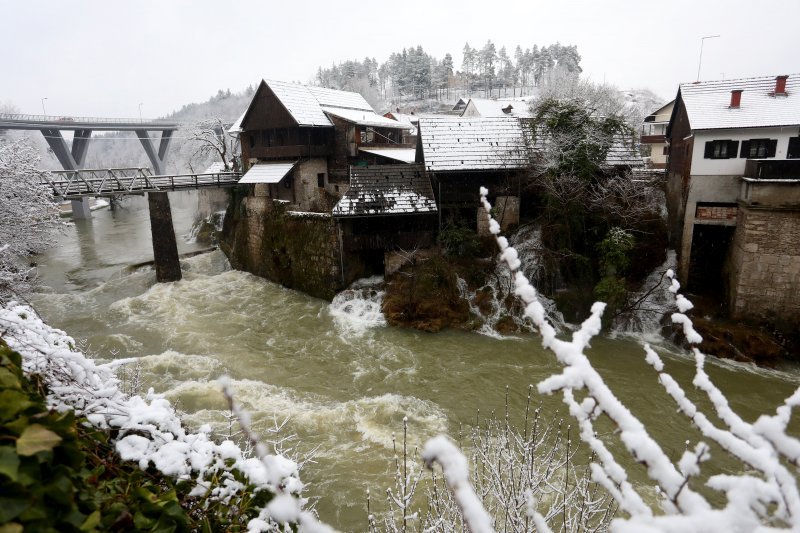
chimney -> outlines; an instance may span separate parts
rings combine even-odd
[[[775,91],[774,92],[776,96],[779,95],[786,96],[786,80],[788,79],[788,75],[782,75],[776,77]]]
[[[731,95],[730,108],[735,109],[740,108],[742,90],[732,90]]]

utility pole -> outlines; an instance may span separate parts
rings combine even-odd
[[[717,38],[721,36],[719,35],[713,35],[711,36],[707,36],[701,37],[701,41],[700,56],[698,64],[697,79],[698,83],[700,80],[700,71],[702,62],[702,58],[704,41],[706,39]]]
[[[43,111],[43,115],[47,115],[45,108],[45,106],[44,101],[48,99],[47,97],[43,97],[45,98],[41,98],[41,103]]]

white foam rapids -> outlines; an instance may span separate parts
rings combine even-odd
[[[382,304],[385,293],[382,289],[383,279],[380,275],[355,281],[349,288],[336,295],[327,310],[333,319],[337,329],[341,335],[347,336],[351,335],[360,336],[372,328],[386,326],[386,319],[382,312]]]

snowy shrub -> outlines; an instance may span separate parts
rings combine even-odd
[[[547,320],[536,290],[518,270],[520,265],[515,253],[504,238],[497,238],[503,258],[516,273],[515,294],[526,304],[526,315],[537,327],[543,343],[564,367],[563,373],[551,376],[538,384],[538,392],[545,394],[560,393],[572,416],[577,420],[580,437],[589,445],[597,460],[591,463],[592,480],[602,485],[615,499],[624,515],[612,521],[612,530],[620,532],[664,531],[715,531],[800,530],[800,496],[797,483],[797,467],[800,462],[800,439],[786,433],[793,409],[800,404],[800,387],[771,415],[763,414],[751,425],[732,410],[723,394],[713,383],[705,371],[705,355],[695,347],[692,351],[696,365],[693,385],[706,395],[714,409],[718,423],[699,410],[675,379],[664,371],[663,362],[649,345],[644,345],[645,360],[657,371],[657,379],[676,403],[678,408],[709,442],[713,442],[741,464],[741,472],[712,475],[704,482],[707,488],[721,493],[723,497],[711,500],[698,490],[702,463],[710,457],[710,445],[702,441],[688,447],[676,466],[656,441],[651,438],[644,426],[612,392],[591,364],[584,352],[592,338],[599,333],[605,304],[598,302],[593,305],[591,314],[569,340],[560,340]],[[625,469],[595,430],[595,424],[601,416],[607,417],[617,428],[616,434],[625,450],[644,467],[658,488],[658,509],[646,503],[641,487],[633,486]],[[681,288],[671,270],[668,274],[679,312],[672,314],[672,322],[681,326],[688,343],[698,345],[702,340],[686,313],[692,304],[676,292]],[[444,447],[435,439],[427,444],[425,454],[443,467],[445,478],[450,475],[451,465],[458,462],[459,451]],[[464,518],[471,531],[484,531],[485,525],[477,509],[478,501],[465,501]],[[540,531],[549,531],[541,514],[532,505],[528,512]],[[481,187],[481,200],[487,213],[491,211],[486,189]],[[499,225],[490,223],[493,233],[499,237]],[[457,480],[463,479],[464,471],[454,474]]]
[[[24,139],[10,141],[0,141],[0,304],[25,295],[31,290],[35,276],[33,269],[23,264],[19,258],[42,251],[53,242],[52,232],[59,224],[58,207],[54,202],[52,190],[42,183],[43,171],[38,170],[39,156],[35,148]]]
[[[12,302],[0,310],[0,335],[10,348],[22,355],[22,367],[25,374],[40,382],[46,392],[47,407],[59,413],[73,412],[76,416],[84,418],[91,427],[107,434],[109,443],[123,460],[137,464],[142,471],[154,471],[173,479],[178,492],[185,493],[190,511],[202,515],[210,510],[226,528],[245,528],[251,531],[274,531],[282,524],[292,524],[301,531],[329,531],[328,527],[319,524],[312,514],[303,510],[305,499],[300,496],[303,487],[296,463],[280,455],[268,453],[265,447],[251,436],[247,414],[231,404],[255,450],[255,457],[248,457],[237,444],[229,440],[217,443],[210,436],[211,427],[205,426],[195,433],[186,431],[170,402],[150,390],[145,396],[123,394],[114,368],[127,361],[116,361],[103,365],[96,364],[74,348],[75,341],[63,333],[44,324],[32,308]]]
[[[591,480],[591,473],[585,462],[588,456],[572,439],[574,435],[570,427],[557,418],[547,420],[539,408],[532,409],[530,389],[521,428],[514,425],[508,411],[508,390],[506,390],[506,410],[502,419],[493,414],[484,420],[478,415],[466,438],[459,441],[466,451],[470,468],[469,479],[476,497],[498,529],[516,532],[531,531],[534,523],[527,511],[531,505],[540,510],[546,522],[558,530],[565,526],[566,531],[606,531],[616,512],[616,504],[607,492]],[[370,532],[436,531],[453,533],[463,531],[465,526],[462,510],[457,497],[449,491],[442,478],[433,473],[431,479],[422,479],[422,470],[409,463],[406,442],[407,424],[404,420],[402,459],[395,448],[395,486],[387,490],[388,512],[381,515],[371,514],[369,518]],[[440,442],[435,451],[429,450],[428,460],[450,447]]]

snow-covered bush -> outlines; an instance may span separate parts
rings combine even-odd
[[[217,443],[210,436],[211,428],[205,425],[197,432],[186,431],[170,402],[150,390],[145,396],[124,394],[114,369],[127,361],[98,365],[75,349],[75,341],[63,332],[47,326],[30,307],[11,302],[0,310],[0,336],[11,349],[22,355],[22,367],[25,374],[39,380],[45,389],[48,407],[59,412],[73,411],[77,416],[85,418],[92,427],[107,432],[110,444],[124,461],[133,461],[144,471],[152,469],[175,480],[178,487],[183,487],[195,508],[204,509],[214,507],[230,518],[231,527],[259,531],[275,531],[283,524],[292,524],[301,531],[330,531],[303,508],[305,501],[300,495],[303,488],[296,463],[278,454],[270,454],[263,445],[252,438],[246,413],[232,405],[254,448],[255,457],[248,457],[237,444],[229,440]]]
[[[679,410],[704,436],[741,464],[741,472],[711,475],[705,482],[706,488],[722,493],[722,498],[711,500],[698,487],[702,463],[710,457],[711,445],[702,441],[688,447],[676,466],[646,428],[613,393],[592,365],[584,352],[592,338],[599,333],[605,304],[595,302],[590,315],[568,341],[559,339],[537,298],[537,291],[519,271],[520,263],[516,252],[500,234],[499,224],[489,216],[490,227],[502,252],[502,258],[515,273],[515,294],[526,304],[526,315],[535,325],[546,348],[553,352],[564,368],[562,373],[551,376],[538,384],[538,392],[545,394],[561,393],[571,415],[577,420],[580,436],[589,445],[597,460],[590,465],[593,480],[603,486],[616,500],[623,515],[612,522],[612,530],[622,532],[663,531],[737,531],[800,530],[800,499],[797,468],[800,463],[800,439],[787,433],[793,407],[800,405],[800,387],[772,415],[763,414],[751,425],[733,411],[723,393],[714,385],[705,371],[705,354],[692,347],[696,368],[693,385],[706,395],[714,409],[718,422],[701,412],[674,378],[664,371],[662,360],[649,345],[644,344],[644,357],[657,373],[658,381],[677,404]],[[603,414],[615,425],[622,448],[646,468],[648,475],[658,486],[658,509],[646,502],[640,487],[636,487],[609,447],[595,433],[595,423]],[[671,314],[673,323],[680,325],[688,344],[697,345],[702,341],[686,312],[692,308],[692,303],[678,293],[680,286],[670,270],[671,286],[678,312]],[[464,478],[464,471],[450,473],[460,454],[457,450],[442,446],[440,438],[427,443],[423,456],[443,466],[445,477]],[[473,501],[464,503],[464,518],[473,532],[487,530]],[[532,504],[528,510],[539,531],[549,531],[540,514]],[[481,200],[488,214],[491,210],[486,189],[481,188]],[[478,517],[474,527],[469,520],[471,516]]]
[[[40,158],[35,148],[25,138],[9,141],[0,141],[0,305],[10,299],[26,295],[30,291],[34,276],[33,269],[22,264],[18,258],[43,251],[52,242],[53,229],[59,224],[58,207],[54,202],[52,190],[42,183],[43,172],[38,169]]]
[[[591,473],[585,462],[588,456],[573,439],[575,433],[557,414],[551,420],[531,404],[531,389],[528,394],[524,417],[519,427],[514,424],[508,411],[508,389],[506,389],[506,411],[501,418],[494,413],[482,420],[478,412],[475,422],[461,442],[465,448],[470,468],[469,480],[477,499],[486,510],[491,522],[504,531],[530,532],[534,524],[527,512],[530,503],[536,502],[544,517],[544,521],[558,531],[565,525],[566,531],[606,531],[616,512],[616,504],[607,492],[591,480]],[[415,531],[460,532],[464,530],[464,520],[458,499],[446,487],[443,479],[434,472],[429,480],[422,478],[422,469],[408,463],[406,440],[407,424],[404,420],[404,428],[402,453],[395,447],[395,486],[387,490],[388,513],[370,513],[369,528],[371,533]],[[445,443],[439,443],[443,449],[449,449]]]

